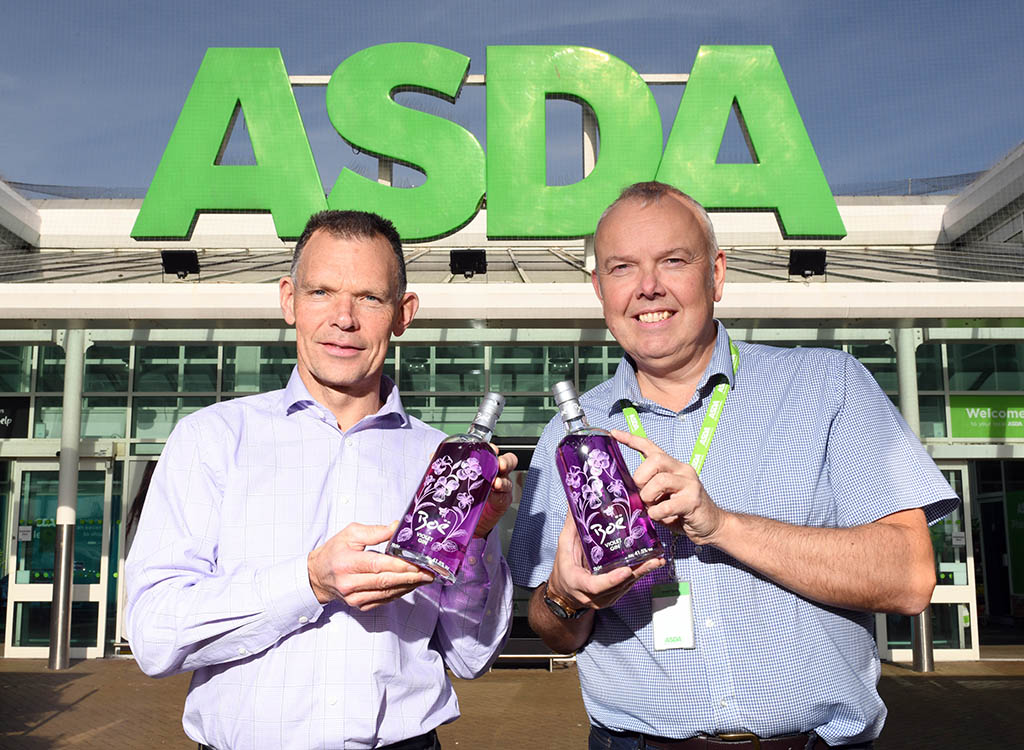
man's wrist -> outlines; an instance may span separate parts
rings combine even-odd
[[[583,616],[586,612],[587,608],[574,602],[570,599],[556,592],[551,590],[548,580],[543,583],[542,598],[544,603],[552,614],[560,620],[576,620]]]
[[[742,520],[743,514],[727,511],[719,508],[717,521],[712,531],[700,539],[691,539],[698,546],[708,545],[723,548],[727,547],[729,538],[742,538],[743,530],[738,527]]]

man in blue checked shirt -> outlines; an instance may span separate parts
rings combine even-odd
[[[576,652],[584,702],[591,720],[590,749],[632,750],[638,748],[800,750],[834,746],[869,747],[882,728],[886,710],[875,690],[880,670],[873,633],[873,612],[916,614],[928,605],[936,581],[928,525],[954,509],[957,499],[921,445],[869,373],[850,355],[829,349],[783,349],[732,341],[713,311],[722,294],[726,264],[707,214],[697,202],[666,184],[642,183],[627,188],[597,224],[593,284],[611,332],[627,354],[612,377],[580,398],[591,425],[613,430],[667,552],[666,558],[593,576],[586,567],[555,466],[554,449],[564,432],[560,419],[551,420],[538,443],[522,498],[509,556],[515,584],[535,588],[529,609],[531,627],[557,652]],[[724,407],[710,408],[715,390],[727,393]],[[713,435],[703,462],[699,436]]]
[[[412,496],[443,433],[406,414],[397,387],[383,372],[389,340],[407,330],[419,306],[416,295],[407,291],[401,243],[392,223],[372,213],[328,210],[314,215],[297,243],[290,275],[279,282],[284,320],[296,328],[297,364],[285,389],[219,403],[182,419],[170,436],[153,477],[127,566],[127,626],[132,650],[141,668],[153,677],[194,670],[183,717],[185,732],[204,747],[228,750],[371,748],[438,750],[435,727],[459,717],[458,703],[446,670],[467,679],[485,673],[505,644],[511,616],[511,586],[498,535],[489,533],[509,503],[515,455],[500,456],[498,476],[454,584],[445,584],[410,564],[380,553]]]

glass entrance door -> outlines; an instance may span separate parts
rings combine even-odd
[[[8,560],[9,590],[5,636],[5,657],[44,658],[48,655],[50,615],[53,587],[59,467],[56,461],[23,461],[15,463],[12,479],[13,498],[7,528],[11,530],[10,556]],[[105,462],[84,460],[80,462],[72,594],[70,658],[94,658],[103,656],[107,602],[108,555],[112,490],[112,473]]]
[[[936,566],[937,584],[931,600],[933,654],[936,661],[975,660],[980,659],[973,545],[970,523],[972,498],[969,485],[967,464],[939,462],[939,468],[963,503],[953,513],[930,527]],[[899,615],[877,615],[876,620],[876,639],[881,658],[898,662],[913,661],[912,642],[912,618]]]

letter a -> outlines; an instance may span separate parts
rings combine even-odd
[[[279,49],[273,48],[212,48],[207,51],[143,203],[132,232],[133,238],[189,238],[200,211],[226,211],[271,212],[279,238],[297,238],[311,213],[326,208],[326,199]],[[245,117],[257,165],[222,165],[218,163],[238,107]]]
[[[658,172],[658,179],[671,184],[692,195],[707,208],[776,210],[785,237],[844,237],[846,230],[773,49],[769,46],[701,46],[694,62]],[[717,158],[731,109],[735,102],[755,164],[718,164]]]

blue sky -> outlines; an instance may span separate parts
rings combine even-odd
[[[177,0],[173,2],[68,2],[18,3],[4,10],[0,39],[0,175],[12,181],[69,185],[146,188],[150,181],[206,49],[211,46],[267,46],[280,48],[289,74],[328,74],[351,53],[375,44],[399,41],[430,42],[470,56],[472,73],[486,73],[486,46],[502,44],[570,44],[594,47],[617,56],[641,73],[689,72],[699,44],[773,44],[829,183],[837,186],[985,170],[1024,138],[1024,40],[1024,3],[903,0],[899,2],[668,2],[664,0],[473,2],[454,0],[427,2],[266,2],[226,3]],[[334,132],[324,110],[322,89],[299,93],[300,108],[323,180],[330,187],[341,166],[370,169]],[[568,103],[551,105],[549,177],[553,183],[575,180],[578,149],[572,129],[579,118]],[[468,90],[454,107],[440,102],[427,109],[453,117],[485,141],[483,95]],[[667,134],[682,88],[658,92]],[[398,177],[414,185],[417,178],[411,174]]]

